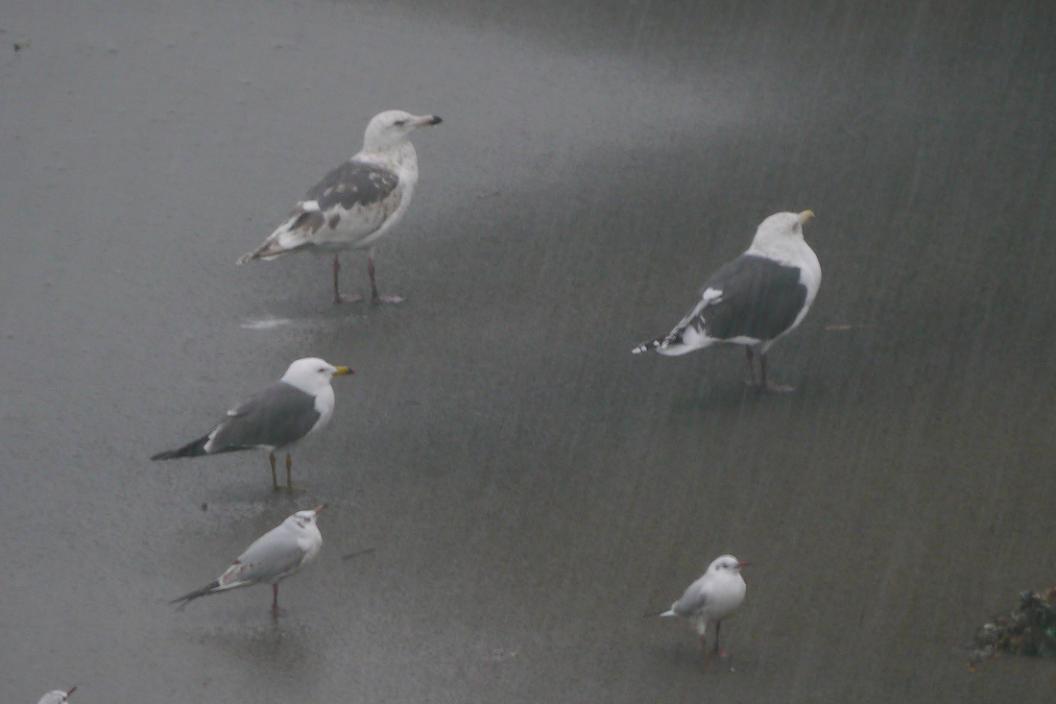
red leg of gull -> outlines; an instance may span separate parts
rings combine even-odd
[[[721,658],[726,658],[728,654],[726,650],[721,648],[719,641],[719,636],[721,628],[721,621],[716,621],[716,627],[715,634],[714,653]]]
[[[372,300],[373,303],[399,303],[403,301],[403,297],[396,295],[392,295],[380,296],[376,284],[375,272],[374,253],[372,248],[368,255],[368,272],[371,286]]]

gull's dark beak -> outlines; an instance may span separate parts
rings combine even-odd
[[[354,374],[354,370],[352,370],[346,366],[338,366],[334,372],[333,371],[333,376],[339,376],[350,375]]]
[[[76,690],[78,686],[74,686],[67,690],[66,695],[68,697],[73,694]]]
[[[414,122],[416,126],[430,126],[439,124],[443,121],[439,116],[433,115],[427,115],[416,118]]]
[[[317,506],[312,509],[317,515],[323,511],[327,506],[325,503]]]
[[[751,565],[751,562],[742,560],[737,561],[737,568],[740,569],[747,566]]]

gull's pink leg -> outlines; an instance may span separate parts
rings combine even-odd
[[[399,303],[403,301],[403,297],[396,295],[392,295],[380,296],[376,284],[375,272],[374,253],[372,248],[368,255],[368,272],[371,286],[372,300],[373,303]]]

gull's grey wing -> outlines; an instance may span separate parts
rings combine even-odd
[[[772,340],[791,327],[806,301],[807,289],[800,281],[799,268],[784,265],[763,257],[747,254],[743,254],[717,270],[707,281],[703,291],[710,289],[721,294],[696,311],[693,323],[702,325],[704,333],[713,338],[724,339],[746,337],[762,340]]]
[[[224,588],[240,583],[250,584],[263,581],[271,581],[299,567],[304,558],[305,553],[298,544],[296,536],[284,525],[280,525],[262,536],[249,546],[218,580],[220,588]]]
[[[705,607],[707,603],[707,594],[704,588],[704,579],[702,577],[690,585],[685,591],[681,598],[673,605],[672,610],[678,615],[682,617],[689,617],[697,613]]]
[[[282,447],[302,438],[312,429],[321,416],[316,409],[314,397],[289,384],[279,381],[228,413],[228,417],[218,425],[207,445],[207,452],[212,453],[262,446],[276,448]]]

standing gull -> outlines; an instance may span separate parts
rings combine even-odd
[[[180,604],[181,608],[194,599],[208,595],[263,583],[272,585],[273,596],[272,609],[273,615],[279,615],[278,598],[279,582],[295,573],[316,557],[322,546],[322,537],[317,525],[317,516],[325,507],[325,503],[310,510],[299,511],[285,519],[282,523],[253,542],[225,571],[220,577],[204,587],[174,599],[169,603]]]
[[[225,418],[206,434],[179,448],[155,454],[151,460],[165,460],[246,450],[257,448],[268,450],[274,489],[278,490],[275,450],[286,449],[286,469],[287,489],[292,490],[292,459],[290,448],[294,443],[324,427],[333,415],[335,396],[330,382],[332,377],[353,374],[352,370],[344,366],[336,367],[319,358],[303,358],[293,362],[280,380],[253,397],[228,411]]]
[[[373,302],[401,302],[400,296],[379,296],[375,279],[374,250],[376,242],[401,220],[410,202],[418,179],[417,153],[409,139],[410,133],[419,127],[439,124],[442,119],[434,115],[415,116],[403,111],[391,110],[377,114],[366,127],[362,149],[349,160],[326,175],[296,206],[288,218],[257,249],[242,256],[238,265],[256,259],[269,260],[288,253],[307,249],[321,253],[332,253],[334,304],[344,302],[339,290],[339,251],[346,249],[368,249],[368,271]],[[348,300],[360,300],[358,295]]]
[[[704,575],[690,585],[678,601],[673,603],[670,609],[659,614],[660,617],[680,617],[689,620],[697,630],[706,659],[710,658],[706,644],[706,634],[709,624],[715,623],[715,633],[713,653],[725,656],[725,652],[720,649],[719,636],[722,619],[727,617],[740,606],[744,599],[746,591],[746,584],[740,572],[741,568],[749,564],[731,555],[723,555],[712,561]]]
[[[719,343],[731,343],[745,346],[748,370],[748,384],[770,391],[793,391],[792,387],[769,383],[767,376],[766,353],[776,340],[797,327],[810,309],[821,283],[821,267],[816,255],[803,238],[803,225],[815,216],[812,210],[799,213],[783,212],[769,216],[759,225],[749,248],[741,255],[718,269],[706,282],[701,299],[670,333],[639,345],[631,351],[637,354],[653,349],[665,356],[678,356]],[[761,379],[757,383],[752,359],[754,351],[759,353]]]
[[[54,690],[46,693],[39,699],[38,704],[66,704],[68,701],[68,697],[77,689],[76,685],[68,690]]]

